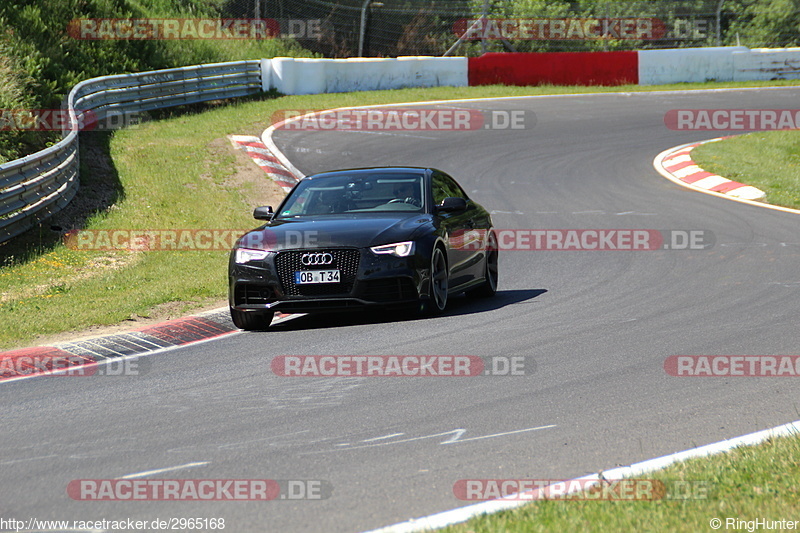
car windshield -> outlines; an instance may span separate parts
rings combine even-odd
[[[381,173],[372,175],[364,174],[343,175],[305,180],[301,180],[278,213],[278,218],[285,218],[315,215],[384,212],[422,212],[424,208],[423,180],[421,175],[404,173]]]

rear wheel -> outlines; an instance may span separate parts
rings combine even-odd
[[[498,281],[498,253],[496,237],[491,232],[487,244],[485,271],[485,280],[483,284],[467,292],[468,297],[490,297],[495,295],[497,291]]]
[[[274,315],[274,312],[264,311],[243,311],[231,308],[230,310],[232,321],[236,327],[245,330],[264,330],[268,329]]]

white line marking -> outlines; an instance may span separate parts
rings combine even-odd
[[[567,486],[573,481],[599,481],[603,479],[618,479],[640,475],[662,469],[675,463],[698,457],[704,457],[728,451],[739,446],[746,446],[758,444],[770,438],[800,434],[800,420],[781,426],[727,440],[637,463],[630,466],[617,468],[567,481]],[[501,499],[474,504],[369,531],[368,533],[413,533],[438,529],[464,522],[479,515],[490,514],[505,510],[518,508],[530,504],[531,498],[517,494],[513,494]],[[585,488],[589,488],[590,483],[580,483]]]
[[[349,449],[356,449],[389,445],[403,443],[412,442],[420,440],[433,438],[453,434],[460,431],[465,431],[461,429],[457,429],[436,434],[417,437],[413,437],[404,439],[387,442],[383,442],[372,444],[368,444],[354,447]]]
[[[519,433],[557,427],[554,425],[543,426],[512,431],[463,439],[459,438],[468,430],[461,428],[435,434],[390,441],[379,442],[348,447],[347,450],[352,450],[405,443],[451,435],[453,436],[439,443],[440,445],[451,444],[456,444],[469,441],[493,438]],[[312,454],[327,453],[331,450],[323,450],[319,451],[308,452],[303,454]],[[342,451],[344,446],[349,446],[349,443],[343,443],[336,446],[342,446]]]
[[[17,463],[46,459],[57,457],[60,457],[56,453],[51,455],[43,456],[12,460],[0,462],[0,465],[9,465]]]
[[[485,439],[498,437],[515,434],[532,431],[544,429],[553,428],[557,425],[546,425],[537,427],[512,431],[483,436],[475,437],[468,438],[459,440],[457,442],[465,442]],[[449,444],[452,442],[456,442],[454,439],[450,441],[443,442],[440,444]]]
[[[458,442],[461,436],[465,433],[466,433],[466,430],[462,429],[457,429],[459,430],[454,430],[454,436],[447,440],[441,442],[440,445],[449,444],[456,442]]]
[[[203,466],[210,464],[209,460],[204,462],[195,462],[177,466],[153,470],[130,474],[116,478],[114,479],[133,479],[145,477],[162,473]]]
[[[362,440],[361,442],[372,442],[386,439],[404,435],[404,433],[394,433],[396,434],[392,434],[374,438]]]

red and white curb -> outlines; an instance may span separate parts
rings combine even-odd
[[[66,370],[75,371],[78,367],[102,364],[121,359],[140,357],[210,340],[240,332],[232,323],[228,307],[224,307],[198,314],[171,320],[126,332],[88,338],[45,346],[32,347],[0,352],[0,383],[46,375],[62,373]],[[304,315],[299,314],[276,313],[272,322],[273,326]]]
[[[66,369],[75,370],[76,367],[101,364],[114,360],[140,356],[164,351],[231,334],[239,331],[231,322],[227,308],[221,308],[212,311],[167,321],[131,331],[55,344],[51,346],[41,346],[0,352],[0,382],[12,381],[57,373]]]
[[[255,136],[233,135],[229,135],[228,137],[235,149],[243,149],[253,159],[256,164],[266,172],[268,176],[286,191],[291,190],[294,186],[303,176],[295,174],[294,169],[288,168],[261,140],[260,138]]]
[[[664,469],[673,464],[691,459],[706,457],[730,451],[737,447],[757,445],[773,438],[800,435],[800,420],[769,429],[656,458],[633,464],[566,481],[565,486],[569,488],[560,492],[567,494],[577,493],[608,481],[634,477]],[[479,503],[415,519],[370,531],[366,533],[412,533],[435,530],[466,521],[484,514],[491,514],[524,506],[555,490],[553,485],[542,489],[509,495],[503,498]]]
[[[692,159],[690,153],[696,147],[706,143],[719,141],[728,137],[722,137],[705,141],[693,143],[669,149],[658,156],[654,164],[661,174],[674,181],[691,188],[717,193],[740,199],[762,202],[766,201],[766,194],[755,187],[740,183],[706,171],[697,165]]]

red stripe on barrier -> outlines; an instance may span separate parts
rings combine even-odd
[[[294,178],[294,174],[286,170],[269,165],[265,164],[259,164],[257,160],[256,161],[257,164],[268,173],[272,173],[287,177]]]
[[[716,192],[726,192],[746,186],[747,185],[738,182],[732,181],[728,181],[730,182],[723,183],[712,188],[709,190]]]
[[[267,149],[266,144],[265,146],[262,142],[252,141],[235,141],[237,142],[241,145],[248,147],[250,147],[262,149]]]
[[[691,160],[673,164],[665,163],[664,168],[671,172],[675,172],[684,168],[691,166],[695,166],[696,164],[694,161]]]
[[[499,84],[525,86],[548,84],[561,85],[601,85],[608,86],[630,84],[638,84],[638,51],[616,51],[614,52],[563,52],[541,53],[489,53],[479,57],[469,58],[468,75],[470,86]]]
[[[275,164],[283,165],[280,160],[272,156],[266,155],[260,152],[248,151],[248,155],[256,161],[261,160],[265,160]]]
[[[718,175],[708,172],[704,171],[700,171],[680,179],[687,183],[694,183],[698,181],[707,177],[714,176]]]
[[[202,318],[192,317],[187,317],[170,321],[154,326],[144,328],[137,330],[148,335],[158,338],[176,345],[181,345],[208,339],[227,334],[236,330],[236,328],[225,326]]]

